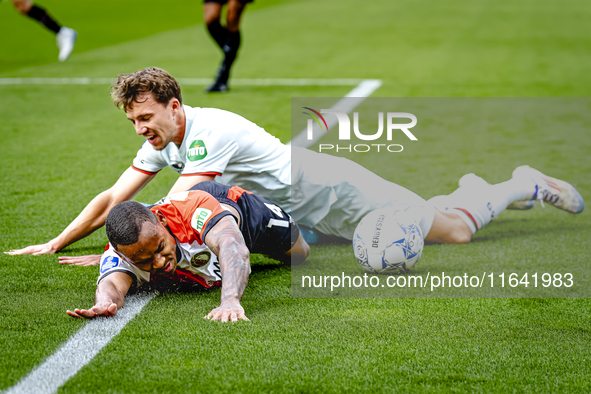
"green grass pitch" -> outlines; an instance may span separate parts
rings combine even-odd
[[[88,364],[62,387],[59,392],[469,392],[591,392],[591,303],[586,299],[292,299],[290,291],[290,269],[255,255],[253,269],[243,302],[250,323],[222,324],[201,319],[219,303],[220,291],[158,295]],[[589,97],[591,52],[590,4],[582,0],[468,1],[257,0],[246,12],[243,22],[243,46],[232,76],[239,78],[380,78],[384,84],[372,96],[395,97]],[[0,249],[6,250],[49,240],[58,234],[97,193],[108,188],[129,165],[141,143],[123,114],[110,103],[108,86],[0,85],[0,180]],[[179,78],[212,78],[221,55],[204,30],[200,2],[144,0],[85,2],[38,0],[58,21],[79,31],[79,42],[69,62],[58,64],[54,36],[16,12],[8,1],[0,2],[0,77],[108,77],[150,66],[160,66]],[[59,266],[56,256],[8,256],[0,255],[0,391],[15,385],[86,323],[67,316],[64,310],[92,305],[98,268]],[[586,133],[571,134],[567,126],[545,134],[499,134],[498,143],[476,150],[478,130],[453,130],[446,141],[426,141],[419,150],[396,156],[389,171],[382,161],[365,160],[364,165],[392,177],[425,197],[452,192],[461,174],[474,171],[493,183],[507,179],[515,166],[526,163],[573,183],[589,202],[591,194],[591,137]],[[576,217],[549,207],[531,212],[507,212],[479,234],[470,245],[426,246],[420,269],[462,264],[489,264],[496,259],[525,259],[590,264],[591,225],[588,210]],[[185,86],[182,93],[188,105],[218,107],[242,114],[286,142],[290,139],[290,97],[343,97],[351,87],[287,87],[233,86],[230,95],[206,96],[200,86]],[[153,202],[166,194],[176,176],[166,169],[135,199]],[[102,229],[59,253],[69,255],[100,253],[107,240]],[[309,264],[320,264],[329,256],[354,263],[350,246],[314,246]]]

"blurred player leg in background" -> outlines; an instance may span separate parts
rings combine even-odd
[[[224,57],[217,73],[215,82],[205,90],[208,92],[226,92],[228,89],[228,81],[230,74],[230,70],[236,58],[241,41],[241,37],[239,28],[241,17],[247,3],[252,2],[252,0],[204,0],[204,18],[208,31],[223,53]],[[222,7],[227,1],[227,15],[225,27],[221,25],[221,17]]]
[[[70,28],[61,26],[48,14],[46,10],[36,5],[30,0],[11,0],[16,9],[21,13],[37,21],[57,35],[56,39],[59,50],[58,60],[62,62],[67,60],[74,48],[74,46],[77,36],[77,32]]]

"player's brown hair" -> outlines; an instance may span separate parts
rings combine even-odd
[[[114,104],[120,109],[126,111],[131,108],[134,102],[138,102],[138,97],[146,93],[151,93],[156,101],[163,104],[167,104],[173,98],[177,98],[182,105],[181,89],[178,83],[169,73],[162,69],[155,67],[151,67],[128,74],[122,74],[118,75],[117,81],[112,84],[111,91],[111,97]]]

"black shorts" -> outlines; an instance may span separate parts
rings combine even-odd
[[[264,254],[277,259],[283,260],[282,256],[293,247],[299,236],[299,227],[285,211],[271,201],[247,191],[237,186],[227,186],[214,181],[200,182],[189,190],[201,190],[210,194],[221,203],[229,205],[235,208],[241,216],[241,229],[246,245],[251,253],[257,253]]]
[[[227,4],[227,1],[229,0],[204,0],[204,3],[217,3],[222,5]],[[243,4],[251,3],[255,0],[238,0],[239,2]]]

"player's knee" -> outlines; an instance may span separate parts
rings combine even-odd
[[[219,18],[211,17],[213,18],[208,18],[204,20],[204,21],[206,25],[207,29],[211,30],[212,26],[214,28],[218,25],[220,25],[220,20]]]
[[[302,235],[300,234],[297,241],[291,249],[287,253],[288,261],[293,265],[298,265],[305,261],[309,255],[310,251],[310,247],[304,239]]]
[[[21,13],[25,14],[29,12],[33,6],[33,2],[30,0],[14,0],[12,1],[16,9]]]
[[[220,24],[221,9],[221,5],[217,3],[204,3],[204,21],[208,27],[209,26],[216,23]]]
[[[455,226],[450,232],[449,236],[448,243],[468,243],[471,241],[472,233],[470,229],[466,224],[462,222]]]
[[[228,2],[228,5],[226,19],[226,27],[230,32],[234,32],[239,30],[240,20],[245,7],[245,5],[236,0]]]
[[[310,251],[309,246],[305,243],[305,247],[292,249],[290,260],[291,265],[298,265],[302,263],[306,260],[308,256]]]
[[[435,217],[430,231],[424,240],[429,243],[442,243],[446,244],[467,243],[471,241],[472,233],[470,227],[456,214],[445,213],[437,209],[435,211]]]
[[[205,18],[204,21],[207,27],[209,28],[218,24],[220,24],[219,17],[211,17],[209,18]]]
[[[239,20],[231,20],[229,17],[226,24],[226,29],[230,32],[235,33],[233,32],[239,31]]]
[[[226,27],[228,31],[233,32],[235,32],[239,30],[240,24],[241,14],[236,12],[231,12],[229,11],[227,15],[226,23]]]
[[[300,244],[297,251],[297,255],[294,262],[293,255],[292,258],[292,262],[295,264],[300,264],[306,260],[309,255],[310,251],[310,248],[308,244],[304,241],[303,241],[301,246]],[[302,239],[303,240],[303,236]]]

